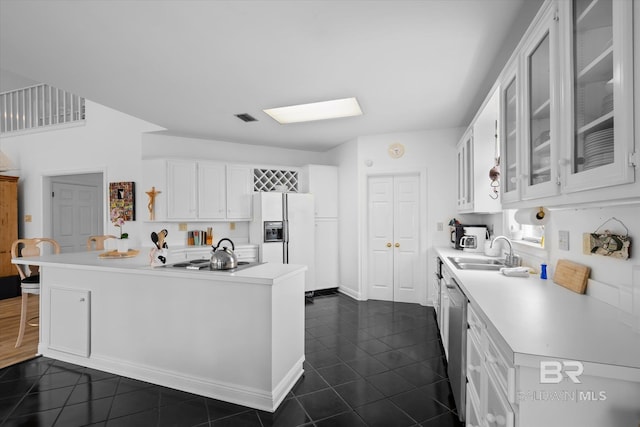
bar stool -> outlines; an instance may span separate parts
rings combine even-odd
[[[96,235],[94,236],[90,236],[87,241],[87,249],[88,251],[97,250],[104,250],[104,241],[108,239],[113,239],[117,238],[116,236],[112,235]],[[95,243],[95,248],[93,247],[94,245]]]
[[[21,309],[20,326],[17,340],[15,346],[16,348],[21,346],[27,322],[28,295],[32,294],[36,295],[40,294],[40,279],[38,266],[30,265],[23,265],[15,264],[21,279],[21,292],[22,296],[21,303]],[[33,238],[31,239],[19,239],[13,242],[11,248],[11,254],[12,258],[40,256],[41,252],[40,246],[51,245],[54,254],[60,254],[60,246],[55,240],[47,238]],[[29,324],[32,326],[38,326],[38,324]],[[36,315],[33,319],[37,319]]]

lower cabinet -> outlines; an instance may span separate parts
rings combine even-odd
[[[48,347],[52,349],[84,357],[88,357],[90,353],[90,291],[84,290],[69,289],[60,287],[51,287],[50,294],[50,322]]]
[[[469,304],[467,316],[469,325],[467,332],[467,399],[466,427],[493,426],[515,427],[515,414],[510,402],[514,402],[515,388],[514,366],[508,362],[501,348],[496,343],[501,340],[490,331],[474,309],[473,305]]]
[[[338,240],[338,224],[337,219],[316,219],[315,224],[315,288],[319,290],[339,287],[339,257],[337,248]]]

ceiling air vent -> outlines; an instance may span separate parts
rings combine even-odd
[[[247,113],[242,113],[240,114],[236,114],[235,116],[241,120],[245,122],[252,122],[257,121],[257,119]]]

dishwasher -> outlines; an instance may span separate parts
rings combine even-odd
[[[460,421],[465,421],[466,397],[466,341],[467,319],[467,299],[460,287],[452,277],[446,285],[446,290],[449,301],[448,314],[449,318],[448,327],[448,374]]]

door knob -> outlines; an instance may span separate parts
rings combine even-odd
[[[389,242],[385,245],[390,248],[391,246],[392,248],[392,244]]]
[[[400,244],[399,243],[395,243],[395,247],[398,248],[400,247]]]

